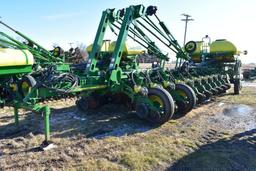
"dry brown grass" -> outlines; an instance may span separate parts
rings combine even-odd
[[[238,104],[244,104],[254,106],[256,106],[256,98],[255,100],[256,94],[256,87],[252,87],[253,86],[249,87],[243,87],[241,92],[240,95],[233,95],[232,92],[233,90],[228,91],[230,92],[229,94],[222,97],[219,99],[221,100],[225,103]]]

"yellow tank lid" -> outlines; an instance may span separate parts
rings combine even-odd
[[[109,41],[104,41],[104,42],[101,48],[101,52],[108,52],[113,53],[115,48],[116,42],[116,41],[111,42]],[[144,50],[130,50],[127,45],[126,43],[124,44],[123,53],[125,55],[136,55],[141,54],[145,52]],[[86,49],[87,52],[90,53],[92,51],[93,45],[92,43],[91,45],[89,45]]]
[[[109,48],[110,44],[110,41],[109,40],[105,40],[101,48],[101,52],[107,52]],[[92,43],[91,45],[87,46],[86,51],[88,53],[90,53],[92,51],[93,45]]]
[[[125,43],[123,49],[123,54],[126,55],[137,55],[141,54],[145,52],[144,50],[138,50],[140,49],[136,50],[138,49],[132,50],[130,50],[127,45],[127,43]],[[112,53],[113,53],[116,45],[116,41],[113,41],[109,46],[109,47],[108,51]]]

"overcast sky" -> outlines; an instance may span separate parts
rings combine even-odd
[[[33,39],[47,48],[50,48],[55,43],[66,48],[69,47],[69,43],[81,42],[87,45],[93,42],[101,15],[102,11],[108,8],[123,8],[133,4],[155,5],[158,6],[158,15],[167,25],[180,44],[183,44],[184,26],[184,22],[180,21],[182,13],[190,14],[196,20],[189,23],[187,40],[200,40],[204,35],[208,34],[213,40],[225,38],[232,42],[241,50],[248,50],[248,56],[242,57],[242,61],[246,63],[252,62],[256,62],[256,52],[255,48],[256,34],[256,0],[153,0],[74,0],[2,0],[0,7],[0,15],[3,21],[29,36]],[[8,31],[0,26],[1,31]]]

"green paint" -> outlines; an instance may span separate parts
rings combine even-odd
[[[44,116],[44,123],[45,129],[44,127],[45,131],[44,129],[45,133],[45,140],[46,142],[50,140],[50,120],[49,122],[50,116],[50,108],[48,106],[44,106],[42,109]]]

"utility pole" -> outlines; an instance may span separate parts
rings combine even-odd
[[[184,39],[183,46],[185,46],[186,40],[187,29],[187,25],[189,21],[194,21],[194,19],[192,19],[190,15],[184,13],[181,15],[185,17],[185,19],[181,19],[181,21],[185,21],[185,28]]]

